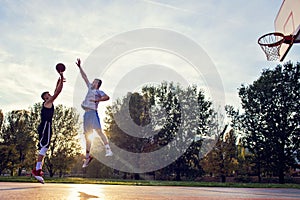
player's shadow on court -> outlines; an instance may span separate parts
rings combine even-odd
[[[100,198],[98,196],[90,195],[83,192],[79,192],[80,196],[79,194],[80,200],[87,200],[93,198]]]

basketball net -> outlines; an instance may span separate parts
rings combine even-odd
[[[258,43],[264,52],[266,56],[268,61],[275,61],[279,59],[280,57],[280,50],[281,46],[284,41],[284,37],[286,37],[281,33],[275,32],[273,33],[269,33],[262,36],[258,39]]]
[[[281,45],[276,46],[272,47],[266,46],[261,46],[261,47],[264,52],[266,56],[268,61],[275,61],[279,59],[280,55],[280,53],[279,55]]]

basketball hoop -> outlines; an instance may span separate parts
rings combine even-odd
[[[271,32],[273,33],[269,33],[262,36],[258,39],[258,43],[261,47],[263,51],[264,51],[268,61],[274,61],[279,59],[281,55],[280,54],[280,50],[281,46],[283,43],[291,45],[295,42],[300,42],[297,40],[294,41],[295,37],[294,35],[289,35],[285,36],[285,35],[279,32]]]
[[[258,39],[258,44],[260,45],[266,56],[268,61],[274,61],[279,59],[280,55],[280,49],[281,45],[284,41],[284,37],[285,37],[282,33],[276,32],[272,32],[274,33],[269,33],[262,36]]]

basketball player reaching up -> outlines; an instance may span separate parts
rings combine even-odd
[[[91,162],[93,158],[90,154],[91,144],[89,137],[93,130],[95,130],[102,140],[105,146],[106,153],[105,156],[112,156],[113,154],[109,145],[108,139],[102,130],[99,117],[97,111],[99,102],[109,100],[110,97],[103,92],[103,91],[99,89],[102,83],[103,82],[99,79],[94,79],[92,83],[90,83],[88,79],[86,74],[82,68],[80,59],[77,59],[76,65],[77,65],[80,71],[80,73],[88,88],[88,91],[84,100],[81,105],[85,112],[83,122],[85,139],[86,141],[86,158],[84,162],[82,167],[87,167],[90,162]]]
[[[64,78],[63,76],[63,72],[60,72],[60,77],[57,82],[56,88],[53,95],[54,96],[50,95],[48,91],[42,93],[41,97],[44,101],[42,105],[41,114],[41,122],[38,128],[39,140],[38,144],[39,154],[37,158],[37,161],[36,166],[32,171],[33,176],[39,181],[39,182],[44,183],[42,168],[43,164],[43,160],[50,145],[51,138],[52,134],[52,120],[54,112],[54,107],[53,103],[54,101],[61,92],[63,87]]]

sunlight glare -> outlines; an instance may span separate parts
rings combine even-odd
[[[88,199],[92,200],[93,199],[98,199],[105,200],[105,196],[101,187],[92,185],[88,184],[74,184],[70,189],[70,193],[67,199],[70,200],[75,200]]]

